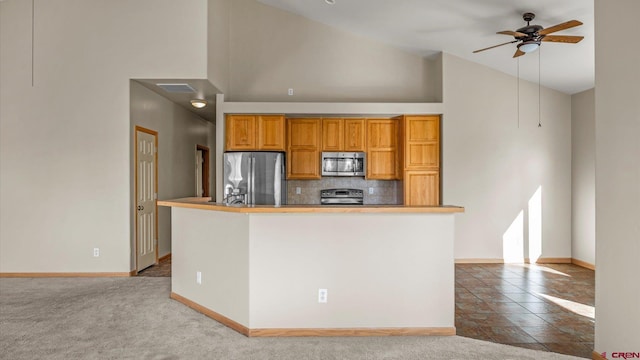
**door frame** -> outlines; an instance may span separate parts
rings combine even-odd
[[[139,239],[138,238],[138,218],[136,210],[138,194],[138,132],[142,132],[154,136],[155,148],[154,158],[155,166],[154,164],[155,213],[155,233],[156,239],[154,239],[155,253],[155,264],[158,265],[158,244],[159,240],[158,227],[158,207],[157,203],[158,185],[158,150],[159,146],[158,139],[158,133],[159,132],[136,125],[134,131],[134,166],[135,170],[134,187],[134,201],[132,205],[135,219],[135,254],[134,258],[135,266],[135,274],[139,272],[138,265],[138,257],[137,259]]]
[[[210,165],[209,167],[210,155],[210,151],[209,147],[202,145],[196,144],[196,151],[202,151],[203,160],[202,175],[203,197],[210,197],[210,180],[209,173]]]

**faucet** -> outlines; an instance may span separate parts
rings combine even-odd
[[[246,194],[240,192],[240,189],[236,189],[231,185],[229,184],[225,186],[225,190],[226,196],[223,200],[227,205],[236,204],[246,204]]]

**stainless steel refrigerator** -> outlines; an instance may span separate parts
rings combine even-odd
[[[277,205],[286,204],[285,157],[283,152],[224,152],[224,202],[228,204],[267,205]]]

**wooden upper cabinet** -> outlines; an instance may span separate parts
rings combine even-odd
[[[367,119],[367,149],[396,149],[397,141],[397,120],[391,119]]]
[[[287,139],[287,179],[317,179],[321,178],[320,171],[321,131],[322,127],[320,118],[296,118],[296,119],[286,119]]]
[[[343,152],[364,152],[366,149],[365,136],[366,138],[365,123],[365,119],[351,119],[325,118],[322,121],[322,151]]]
[[[367,179],[390,180],[398,179],[397,166],[397,156],[396,151],[382,150],[369,150],[367,153]]]
[[[385,179],[387,180],[400,178],[398,151],[397,147],[398,139],[398,120],[390,119],[367,119],[366,123],[367,129],[367,179]]]
[[[258,117],[258,150],[270,150],[285,151],[285,123],[284,116],[280,115],[262,115]]]
[[[335,152],[344,151],[344,120],[335,118],[323,118],[322,121],[322,151],[326,151]]]
[[[257,150],[256,133],[257,129],[255,116],[251,115],[228,115],[226,121],[226,150]]]
[[[404,170],[413,170],[438,169],[440,165],[440,146],[439,139],[440,135],[439,122],[439,116],[404,116],[404,121],[403,125],[404,131]]]
[[[365,119],[344,119],[344,151],[353,152],[362,152],[366,151],[366,140]]]
[[[285,128],[283,115],[227,115],[226,128],[226,150],[275,151],[285,151]]]
[[[321,142],[320,136],[321,128],[320,129],[321,119],[317,118],[296,118],[292,119],[287,119],[287,124],[288,148],[305,148],[319,150]]]

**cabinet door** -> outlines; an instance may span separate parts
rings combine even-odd
[[[291,150],[287,153],[288,158],[287,171],[287,179],[320,179],[320,173],[319,171],[320,167],[320,156],[318,150],[304,149],[297,149]]]
[[[436,171],[439,167],[439,160],[440,156],[439,149],[439,116],[406,116],[404,126],[404,143],[404,163],[405,169],[422,170],[430,169]]]
[[[247,115],[228,115],[226,123],[226,150],[257,150],[256,135],[256,120],[255,116]]]
[[[322,151],[330,151],[334,152],[343,151],[344,147],[343,143],[344,133],[344,120],[342,119],[326,118],[322,120]]]
[[[320,179],[321,122],[321,119],[287,119],[287,179]]]
[[[404,204],[414,206],[436,206],[440,204],[439,193],[439,188],[440,184],[439,177],[439,171],[406,171],[404,177]]]
[[[389,119],[367,119],[367,147],[370,149],[396,149],[397,137],[396,126],[397,128],[397,120]]]
[[[285,151],[285,127],[284,116],[280,115],[263,115],[258,117],[258,150],[270,150]]]
[[[399,179],[399,173],[397,143],[397,127],[398,121],[391,119],[367,119],[367,179]]]
[[[364,152],[366,149],[365,141],[366,137],[365,124],[365,119],[344,119],[344,151],[353,152]]]
[[[397,179],[397,165],[396,152],[387,150],[369,150],[367,153],[367,178],[371,179],[388,180]]]

